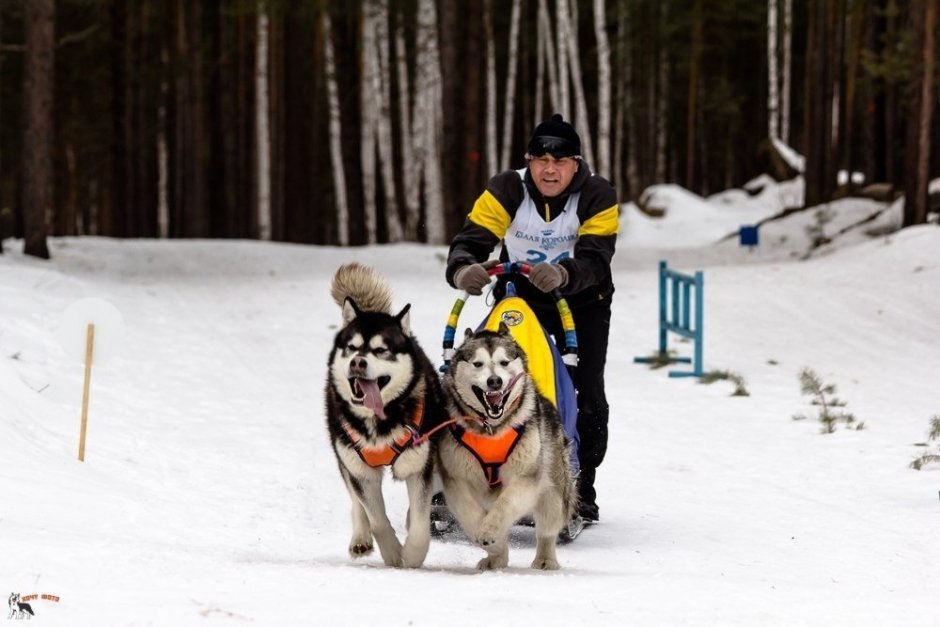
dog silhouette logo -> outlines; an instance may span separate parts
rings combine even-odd
[[[8,600],[8,604],[10,608],[10,613],[7,619],[31,619],[35,614],[30,604],[22,601],[20,593],[11,593]]]

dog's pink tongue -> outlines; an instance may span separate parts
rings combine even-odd
[[[385,419],[384,405],[381,396],[380,388],[375,380],[359,379],[358,382],[364,394],[363,404],[374,412],[379,419]]]

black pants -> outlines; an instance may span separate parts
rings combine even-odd
[[[581,470],[581,499],[593,501],[595,496],[593,486],[595,471],[604,459],[607,447],[609,410],[605,392],[604,374],[610,326],[612,294],[606,294],[595,300],[572,309],[579,349],[579,362],[574,374],[573,381],[577,394],[578,417],[577,426],[580,440],[579,455]],[[554,338],[559,347],[564,347],[564,335],[558,309],[532,306],[541,324]]]

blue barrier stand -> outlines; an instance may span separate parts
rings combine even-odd
[[[696,271],[693,277],[669,269],[666,261],[659,261],[659,358],[641,357],[634,357],[634,363],[646,363],[668,359],[668,363],[691,363],[693,367],[692,371],[669,371],[669,377],[701,377],[703,373],[703,285],[704,279],[702,271]],[[668,335],[671,332],[694,341],[694,357],[668,357]]]

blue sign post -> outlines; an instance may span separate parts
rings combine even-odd
[[[739,230],[739,242],[742,247],[747,246],[751,248],[751,250],[759,244],[759,227],[756,225],[742,225]]]

